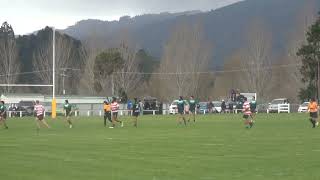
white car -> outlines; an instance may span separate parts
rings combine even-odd
[[[174,100],[169,107],[169,113],[172,114],[177,114],[178,113],[177,104],[178,100]]]
[[[269,111],[267,112],[278,112],[278,105],[281,104],[289,104],[289,102],[287,98],[278,98],[280,99],[275,99],[271,101],[271,104],[270,102],[267,110]]]
[[[221,107],[222,102],[218,101],[212,101],[213,104],[216,112],[219,113],[220,113],[222,108]]]
[[[300,105],[298,109],[298,113],[303,113],[308,111],[308,108],[309,102],[304,102],[304,103]]]

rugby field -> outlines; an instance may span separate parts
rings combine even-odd
[[[138,129],[131,126],[129,118],[122,118],[125,122],[125,128],[105,129],[101,118],[95,117],[74,119],[74,129],[69,129],[61,119],[53,120],[47,119],[52,129],[43,129],[37,134],[33,118],[13,119],[8,120],[9,130],[0,129],[0,180],[7,180],[304,180],[320,180],[320,129],[312,129],[308,121],[307,114],[274,114],[268,115],[259,113],[256,118],[256,125],[252,130],[245,129],[240,114],[238,115],[215,115],[199,116],[196,124],[191,123],[186,127],[177,125],[175,116],[148,116],[140,117]]]

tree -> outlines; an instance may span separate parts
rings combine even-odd
[[[52,84],[52,52],[53,54],[52,47],[52,30],[48,28],[45,29],[38,32],[37,43],[33,53],[33,62],[32,60],[33,66],[33,70],[39,72],[38,74],[37,72],[37,77],[39,78],[40,82],[39,84]]]
[[[251,92],[255,92],[259,95],[260,99],[267,100],[268,96],[268,91],[270,87],[270,80],[272,76],[272,70],[267,68],[271,66],[271,56],[272,54],[271,49],[272,41],[271,43],[272,36],[267,27],[261,20],[255,20],[249,28],[247,36],[247,47],[241,50],[241,58],[242,64],[241,68],[246,70],[242,72],[243,76],[241,79],[243,84],[246,85],[241,89],[244,91]]]
[[[97,37],[94,32],[93,32],[87,40],[83,41],[84,47],[86,49],[86,53],[84,59],[85,59],[85,63],[84,70],[81,77],[80,84],[80,94],[87,95],[96,95],[95,84],[96,80],[97,82],[99,80],[95,79],[94,69],[95,61],[97,56],[104,51],[104,49],[100,43],[97,43],[101,41],[101,38]],[[111,89],[104,89],[103,92],[107,94],[110,92],[111,95]],[[103,78],[102,81],[104,81]],[[102,83],[104,82],[99,82]]]
[[[95,65],[95,60],[100,51],[96,49],[88,48],[87,46],[86,50],[87,50],[86,58],[85,56],[86,61],[84,71],[81,77],[80,84],[80,93],[82,94],[89,95],[93,95],[96,93],[95,86],[94,86],[96,81],[98,81],[95,77],[94,71]]]
[[[112,76],[114,72],[118,71],[119,70],[123,67],[124,61],[118,49],[109,49],[101,53],[95,58],[94,67],[94,88],[97,93],[101,93],[103,90],[108,89],[114,89],[114,84],[114,80]]]
[[[139,65],[139,60],[137,57],[137,48],[133,48],[129,47],[128,43],[124,41],[123,41],[118,49],[119,53],[120,53],[123,60],[123,62],[122,66],[119,70],[114,73],[114,82],[116,86],[116,91],[119,93],[123,94],[127,94],[133,90],[135,90],[137,86],[141,83],[142,77],[141,73],[139,75],[140,70]]]
[[[300,89],[306,86],[302,80],[302,75],[300,71],[302,64],[300,57],[296,54],[301,46],[306,43],[306,35],[309,27],[315,21],[316,17],[316,5],[314,1],[307,1],[305,6],[301,8],[301,11],[297,17],[296,23],[295,27],[291,33],[290,38],[287,45],[285,55],[283,58],[282,64],[287,64],[291,65],[283,69],[286,74],[283,74],[287,80],[291,83],[284,87],[287,94],[289,93],[293,98],[297,100]]]
[[[181,22],[175,26],[169,40],[166,44],[164,48],[164,53],[161,61],[159,73],[161,86],[163,90],[162,94],[168,98],[172,99],[177,97],[181,95],[183,96],[192,95],[198,96],[200,90],[204,85],[207,81],[201,81],[201,77],[206,77],[201,74],[209,69],[209,62],[211,59],[212,53],[211,55],[212,45],[206,41],[203,30],[201,24],[189,24],[186,22]]]
[[[217,74],[217,79],[215,84],[214,89],[215,94],[219,96],[225,98],[227,97],[231,94],[229,93],[231,89],[244,89],[243,85],[244,85],[241,79],[243,78],[243,73],[241,69],[243,62],[242,56],[242,52],[238,51],[237,51],[229,56],[225,61],[222,72]]]
[[[56,37],[55,41],[56,53],[55,52],[56,59],[55,63],[56,67],[56,92],[61,95],[64,89],[69,89],[69,93],[76,93],[78,88],[80,79],[79,72],[73,72],[73,70],[80,69],[84,68],[84,59],[86,52],[82,45],[80,41],[75,40],[69,36],[56,32]],[[36,40],[36,45],[33,52],[33,70],[38,71],[37,76],[42,84],[52,84],[52,58],[53,50],[52,52],[53,33],[52,28],[46,27],[45,29],[38,32]],[[69,70],[67,78],[66,77],[66,70]],[[43,89],[43,92],[47,92],[47,89]],[[67,83],[63,82],[65,77]]]
[[[11,84],[15,83],[18,77],[16,73],[20,72],[20,64],[18,58],[18,53],[16,45],[15,35],[12,26],[10,25],[6,22],[4,22],[0,28],[0,69],[2,76],[0,82],[4,84]],[[4,92],[8,93],[11,92],[12,88],[10,87],[5,87],[7,88],[2,88]]]
[[[318,17],[316,21],[309,29],[306,35],[307,39],[306,38],[307,42],[303,45],[302,45],[297,54],[301,59],[302,61],[301,73],[302,75],[302,82],[306,84],[307,86],[306,88],[302,88],[299,96],[302,100],[312,98],[310,97],[315,97],[319,100],[320,88],[320,53],[320,17]]]

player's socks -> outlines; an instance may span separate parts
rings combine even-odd
[[[183,118],[184,124],[186,126],[187,126],[187,122],[185,118]]]
[[[250,128],[252,128],[254,124],[253,122],[250,122]]]
[[[312,118],[310,118],[310,120],[312,124],[312,128],[315,128],[316,125],[316,121]]]
[[[309,120],[313,125],[313,119],[311,118]]]
[[[121,123],[121,127],[124,127],[124,125],[123,121],[119,122]]]

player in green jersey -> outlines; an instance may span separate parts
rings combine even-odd
[[[194,100],[194,96],[191,96],[188,102],[189,106],[189,117],[188,121],[190,122],[191,117],[195,123],[196,121],[196,116],[195,118],[196,112],[196,103],[197,105],[195,98]]]
[[[70,105],[68,100],[65,100],[65,102],[63,106],[63,107],[65,114],[66,120],[69,125],[69,128],[72,128],[73,126],[73,124],[71,120],[72,107],[71,103]]]
[[[1,101],[0,104],[0,123],[1,123],[3,124],[5,129],[8,129],[8,127],[6,123],[7,114],[6,107],[4,101]]]

